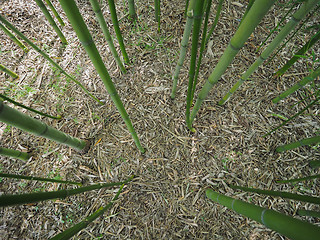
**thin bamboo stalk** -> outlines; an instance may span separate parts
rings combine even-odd
[[[280,183],[286,183],[295,182],[299,182],[308,180],[320,178],[320,174],[316,174],[318,175],[312,175],[307,177],[299,178],[292,179],[286,180],[278,180],[275,182]]]
[[[56,191],[46,192],[42,192],[26,194],[6,195],[1,195],[0,198],[0,206],[2,207],[7,206],[18,205],[37,202],[47,200],[59,198],[64,198],[89,191],[116,186],[122,185],[127,183],[127,182],[131,181],[132,177],[127,180],[123,182],[103,183],[82,187],[81,187],[74,189],[65,189]]]
[[[303,216],[309,216],[313,217],[320,218],[320,212],[316,211],[306,210],[298,210],[297,213],[298,215]]]
[[[66,26],[65,25],[65,24],[58,13],[53,5],[50,0],[45,0],[45,1],[55,16],[62,27]]]
[[[41,112],[26,106],[15,101],[1,94],[0,95],[0,99],[2,98],[3,100],[7,100],[7,101],[12,103],[17,106],[19,106],[28,110],[36,113],[40,115],[54,119],[60,119],[63,117],[59,115],[57,116],[52,116],[45,113],[43,113]]]
[[[0,21],[2,22],[9,28],[14,32],[27,43],[39,53],[55,67],[60,71],[68,78],[75,83],[87,94],[93,99],[100,104],[103,105],[104,103],[102,102],[94,96],[78,81],[73,77],[71,76],[55,62],[50,58],[48,54],[47,54],[43,51],[27,38],[17,29],[10,23],[0,14]]]
[[[7,36],[13,40],[25,53],[28,53],[29,49],[18,39],[13,35],[7,27],[0,23],[0,28],[5,32]]]
[[[158,25],[158,33],[160,33],[160,23],[161,25],[160,17],[160,0],[154,0],[155,10],[155,20],[157,21]]]
[[[132,136],[138,149],[143,153],[145,152],[141,145],[138,137],[134,129],[130,119],[126,111],[118,94],[114,85],[106,68],[96,47],[89,31],[74,1],[75,0],[59,0],[61,5],[67,16],[79,39],[85,49],[97,71],[105,86],[112,100],[116,106],[128,128],[128,129]]]
[[[213,23],[208,33],[209,34],[206,34],[205,46],[207,45],[210,39],[210,38],[214,31],[219,19],[223,3],[224,0],[219,0],[219,2],[217,8],[216,15]]]
[[[190,0],[186,0],[185,3],[186,1],[185,8],[185,12],[184,10],[185,19],[187,17],[188,13],[189,4]]]
[[[220,103],[217,104],[222,105],[227,101],[228,101],[231,96],[242,84],[244,82],[250,77],[252,73],[254,73],[257,69],[270,55],[279,45],[285,38],[295,27],[308,13],[313,8],[315,7],[320,0],[306,0],[301,6],[293,15],[291,19],[282,29],[279,33],[274,39],[262,53],[259,57],[248,69],[241,77],[238,81],[229,91],[219,102]]]
[[[64,133],[49,126],[42,122],[16,110],[4,104],[0,100],[0,121],[10,125],[18,128],[22,130],[33,134],[37,136],[41,136],[55,141],[59,143],[64,144],[70,147],[74,148],[78,150],[83,150],[87,145],[87,141],[81,140],[70,136]]]
[[[90,2],[94,12],[95,12],[96,16],[104,34],[104,36],[108,44],[112,54],[121,70],[124,73],[126,73],[126,70],[119,57],[114,45],[109,31],[103,15],[98,1],[96,0],[90,0]]]
[[[198,51],[198,47],[200,31],[202,20],[204,1],[205,0],[197,0],[199,1],[195,1],[195,3],[193,7],[193,19],[192,41],[191,58],[190,60],[189,77],[187,94],[186,113],[186,120],[187,126],[190,130],[194,132],[195,131],[192,127],[192,123],[190,117],[190,110],[192,102],[192,98],[191,100],[192,95],[193,85],[196,67],[196,60]]]
[[[78,182],[68,181],[61,180],[48,178],[44,178],[31,176],[21,175],[12,174],[0,173],[0,177],[9,178],[20,179],[24,179],[34,181],[52,182],[61,183],[70,184],[75,185],[82,186],[82,183]]]
[[[171,95],[171,99],[174,99],[175,97],[178,80],[178,77],[182,66],[186,55],[188,41],[190,36],[193,22],[193,6],[195,2],[196,1],[192,0],[191,1],[188,6],[189,6],[187,13],[187,19],[184,31],[183,36],[181,43],[181,46],[180,53],[176,68],[172,78],[173,82],[173,85]]]
[[[243,21],[243,24],[241,24],[235,34],[232,38],[228,46],[224,52],[218,63],[199,93],[197,100],[191,114],[191,122],[193,122],[197,113],[199,110],[201,105],[208,95],[213,86],[218,82],[222,75],[230,64],[235,56],[239,51],[263,17],[271,7],[274,4],[275,0],[256,0],[252,6],[246,17]]]
[[[299,141],[284,145],[277,147],[276,150],[278,152],[282,152],[293,149],[298,147],[307,145],[316,144],[320,142],[320,136],[316,136],[314,137],[308,138],[300,140]]]
[[[0,147],[0,155],[16,158],[24,161],[26,161],[32,156],[29,153],[23,152],[16,150]]]
[[[135,22],[137,18],[135,7],[135,5],[134,0],[128,0],[129,14],[130,17],[133,22]]]
[[[118,21],[116,10],[114,2],[114,0],[108,0],[108,3],[112,20],[112,21],[114,28],[118,41],[123,57],[126,64],[129,64],[130,62],[129,58],[125,49],[125,47],[122,36]]]
[[[320,204],[320,198],[318,197],[314,197],[306,195],[295,194],[287,192],[278,191],[264,190],[253,188],[244,187],[231,185],[229,186],[233,189],[239,189],[248,192],[252,192],[270,196],[280,197],[290,199],[295,200],[312,203],[319,204]]]
[[[43,0],[34,0],[40,8],[45,16],[49,23],[55,31],[59,37],[62,43],[66,45],[68,44],[68,43],[66,39],[61,31],[55,22],[48,10],[42,1]]]
[[[313,35],[309,41],[305,43],[305,45],[297,51],[289,61],[280,69],[275,73],[276,76],[280,76],[282,75],[303,55],[320,39],[320,31],[319,31],[314,35]]]
[[[206,196],[211,200],[229,208],[240,214],[245,216],[260,223],[264,225],[268,228],[276,231],[283,235],[284,235],[293,240],[297,240],[316,239],[320,236],[320,228],[307,222],[302,221],[270,209],[266,209],[255,205],[247,203],[243,201],[231,198],[216,192],[209,188],[206,192]]]
[[[318,66],[316,70],[315,70],[310,74],[306,77],[304,78],[296,84],[284,92],[282,93],[277,97],[272,100],[273,103],[277,103],[285,98],[296,91],[304,86],[315,79],[319,76],[320,76],[320,66]]]
[[[63,232],[57,235],[50,239],[51,240],[66,240],[70,238],[86,227],[97,218],[100,216],[102,216],[113,204],[118,198],[124,186],[125,185],[122,185],[115,196],[105,207],[101,207],[96,211],[92,214],[79,223],[69,228]]]
[[[0,64],[0,70],[4,72],[10,76],[14,79],[16,79],[20,77],[15,73],[6,67],[4,65]]]

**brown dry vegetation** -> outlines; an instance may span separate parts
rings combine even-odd
[[[191,134],[187,129],[184,118],[188,67],[184,67],[180,75],[177,97],[173,102],[170,98],[171,76],[176,65],[184,24],[184,1],[161,1],[161,34],[157,34],[157,25],[154,19],[153,0],[135,0],[140,26],[132,26],[128,19],[127,1],[117,1],[117,8],[128,54],[132,62],[127,68],[127,74],[121,74],[110,52],[88,1],[78,1],[79,7],[88,26],[143,145],[148,151],[143,155],[138,151],[125,125],[107,93],[94,68],[57,2],[53,1],[66,23],[63,31],[69,43],[65,49],[35,3],[30,0],[7,0],[0,3],[0,12],[30,39],[43,49],[65,69],[83,83],[95,96],[106,101],[104,106],[99,105],[83,93],[80,88],[60,74],[33,49],[26,55],[4,33],[0,31],[0,62],[20,75],[19,79],[14,81],[0,72],[0,91],[15,100],[39,110],[52,114],[61,114],[65,117],[61,121],[46,119],[29,112],[33,116],[68,134],[81,138],[94,138],[96,142],[101,139],[87,154],[81,155],[69,148],[0,124],[1,146],[25,151],[33,149],[34,155],[28,162],[2,157],[0,163],[2,172],[48,177],[60,176],[64,179],[93,183],[123,180],[133,173],[139,177],[128,185],[110,211],[78,234],[74,239],[156,239],[285,239],[278,234],[257,223],[206,199],[204,192],[205,187],[212,187],[225,194],[295,216],[297,208],[320,210],[315,205],[235,191],[227,187],[228,183],[261,188],[319,195],[319,180],[296,184],[275,184],[274,180],[306,176],[317,172],[308,166],[308,161],[319,159],[319,148],[304,147],[280,154],[274,151],[277,146],[315,135],[319,130],[319,120],[317,106],[270,136],[263,138],[263,134],[280,123],[281,119],[274,117],[270,113],[278,113],[287,117],[302,109],[303,104],[289,108],[303,97],[297,92],[275,106],[270,100],[307,74],[311,63],[310,58],[301,60],[281,79],[272,78],[272,73],[280,66],[311,36],[312,32],[302,32],[289,43],[271,63],[260,68],[240,89],[225,106],[220,107],[216,104],[258,55],[255,50],[284,14],[278,3],[267,15],[210,94],[200,110],[194,123],[197,133]],[[64,230],[107,203],[117,190],[103,189],[65,199],[0,209],[0,239],[46,239]],[[225,1],[219,23],[205,54],[199,78],[199,87],[207,79],[237,27],[247,3],[243,0],[238,2]],[[57,184],[1,179],[0,194],[22,193],[36,191],[50,191],[72,186]],[[107,2],[102,0],[103,11],[114,37]],[[320,21],[318,15],[310,19],[308,26]],[[295,217],[319,224],[315,218]],[[319,43],[312,48],[319,54]]]

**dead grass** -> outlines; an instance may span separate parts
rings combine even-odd
[[[222,193],[295,216],[298,208],[320,210],[314,205],[235,191],[229,188],[228,183],[267,189],[291,191],[319,195],[319,180],[296,184],[275,184],[275,179],[307,176],[318,172],[308,167],[308,160],[319,160],[319,149],[304,147],[280,154],[274,152],[277,146],[314,135],[319,131],[318,106],[270,136],[263,138],[263,134],[282,121],[270,113],[278,113],[288,117],[297,112],[301,107],[288,108],[302,98],[297,92],[277,105],[272,105],[271,99],[290,86],[308,72],[310,61],[299,61],[283,79],[274,79],[271,74],[290,57],[290,53],[301,46],[311,33],[304,33],[290,44],[268,65],[261,68],[236,92],[225,106],[220,107],[216,104],[258,55],[254,51],[282,15],[279,5],[269,13],[230,66],[201,108],[194,123],[197,132],[192,134],[187,130],[184,118],[186,91],[187,66],[182,69],[179,80],[177,97],[173,102],[170,98],[171,78],[176,63],[185,21],[183,17],[184,1],[176,2],[161,1],[161,34],[157,34],[157,24],[154,20],[153,0],[136,1],[139,25],[134,27],[127,19],[127,1],[118,1],[117,6],[123,35],[132,64],[127,67],[128,73],[123,76],[114,61],[87,1],[78,1],[81,11],[93,35],[100,52],[143,145],[148,150],[143,156],[139,153],[126,127],[61,9],[57,7],[67,25],[62,29],[70,45],[63,49],[55,33],[33,1],[9,0],[0,4],[0,13],[4,15],[30,39],[35,40],[37,45],[46,50],[68,73],[75,75],[94,95],[106,101],[105,106],[100,106],[88,97],[73,83],[69,82],[33,49],[26,55],[0,31],[1,50],[0,61],[21,76],[15,82],[0,72],[2,92],[26,105],[53,114],[64,114],[61,121],[45,119],[32,113],[27,114],[40,119],[54,127],[71,135],[82,138],[90,137],[100,141],[84,156],[66,147],[45,139],[32,136],[14,128],[6,128],[2,123],[1,146],[27,151],[34,150],[34,157],[25,163],[18,160],[1,157],[1,170],[5,172],[48,177],[60,176],[64,179],[96,183],[122,180],[133,174],[139,176],[132,184],[128,185],[110,211],[77,235],[74,239],[164,239],[284,239],[279,234],[206,199],[204,193],[205,187],[213,187]],[[1,239],[46,239],[64,230],[107,203],[117,190],[100,190],[64,199],[1,209],[0,233]],[[205,54],[199,78],[199,87],[207,79],[237,27],[246,5],[244,0],[239,4],[225,1],[220,22],[212,39],[211,47]],[[36,189],[50,191],[66,187],[59,184],[42,183],[4,179],[0,183],[1,194],[31,192]],[[105,17],[109,14],[105,0],[102,4]],[[297,217],[318,224],[315,218]],[[319,54],[319,43],[312,48]],[[319,23],[319,15],[311,21]],[[111,32],[111,19],[107,17]]]

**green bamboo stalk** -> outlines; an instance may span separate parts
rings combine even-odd
[[[296,91],[304,86],[315,79],[319,76],[320,76],[320,66],[318,66],[316,70],[315,70],[310,74],[306,77],[305,77],[300,81],[296,84],[284,92],[282,93],[277,97],[272,100],[273,103],[277,103],[285,98]]]
[[[2,22],[9,28],[14,32],[27,43],[39,53],[55,67],[61,72],[68,78],[75,83],[87,94],[93,99],[100,104],[103,105],[104,103],[102,102],[94,96],[78,81],[73,77],[71,76],[55,62],[43,51],[27,38],[17,29],[10,23],[0,14],[0,21]]]
[[[54,20],[46,7],[42,1],[43,0],[34,0],[40,8],[45,16],[49,23],[55,31],[59,37],[62,43],[66,45],[68,44],[66,39],[63,34],[59,28],[56,24]]]
[[[160,0],[154,0],[155,10],[155,20],[157,21],[158,25],[158,33],[160,33],[160,23],[161,25],[160,17]]]
[[[16,110],[4,104],[0,100],[0,121],[12,126],[16,127],[22,130],[33,134],[37,136],[41,136],[55,141],[59,143],[64,144],[70,147],[74,148],[78,150],[83,150],[87,145],[87,141],[81,140],[70,136],[64,133],[49,126],[42,122]]]
[[[235,56],[239,51],[263,17],[271,7],[274,4],[275,0],[256,0],[252,6],[245,19],[243,20],[243,24],[241,24],[235,34],[232,38],[228,46],[224,52],[218,63],[199,93],[197,100],[191,114],[191,122],[193,122],[196,115],[199,110],[201,105],[208,95],[213,86],[218,82],[222,75],[230,64]]]
[[[192,98],[191,100],[192,95],[193,85],[196,67],[196,61],[198,50],[198,46],[200,31],[202,20],[204,1],[205,0],[197,0],[199,1],[195,1],[195,3],[193,7],[193,17],[194,21],[193,23],[192,40],[192,44],[191,55],[189,73],[189,78],[187,94],[186,119],[187,126],[190,130],[194,132],[195,131],[192,127],[192,123],[190,119],[190,110],[192,102]]]
[[[306,195],[295,194],[287,192],[278,191],[264,190],[252,188],[237,186],[231,185],[229,186],[233,189],[239,189],[248,192],[252,192],[270,196],[280,197],[290,199],[295,200],[312,203],[319,204],[320,204],[320,198],[318,197],[314,197]]]
[[[302,221],[270,209],[266,209],[255,205],[220,194],[216,192],[211,189],[206,189],[206,195],[209,199],[237,212],[238,213],[258,222],[264,225],[268,228],[278,232],[279,233],[286,236],[291,239],[295,240],[318,239],[320,235],[320,228],[307,222]]]
[[[316,174],[318,175],[311,175],[307,177],[299,178],[292,179],[286,180],[278,180],[275,182],[280,183],[286,183],[295,182],[299,182],[308,180],[320,178],[320,174]]]
[[[320,38],[320,31],[319,31],[314,35],[313,35],[309,41],[305,43],[305,45],[297,51],[289,61],[280,69],[275,73],[276,76],[280,76],[284,74],[295,62],[311,48]]]
[[[126,111],[118,94],[114,85],[106,68],[96,47],[89,31],[74,1],[75,0],[59,0],[61,5],[67,16],[79,39],[85,49],[97,71],[105,86],[108,92],[127,126],[139,150],[143,153],[145,152],[141,145],[138,137],[134,129],[130,119]]]
[[[29,153],[23,152],[16,150],[0,147],[0,155],[11,157],[26,161],[31,157]]]
[[[213,32],[214,31],[219,19],[223,3],[224,0],[219,0],[219,2],[217,8],[216,15],[213,23],[208,33],[209,34],[206,34],[205,46],[207,45]]]
[[[128,0],[129,11],[129,15],[132,21],[135,22],[137,18],[136,12],[135,9],[135,5],[134,0]]]
[[[112,20],[112,21],[114,28],[119,44],[124,60],[125,63],[128,64],[130,63],[129,58],[125,49],[125,47],[121,33],[118,21],[116,10],[114,2],[114,0],[108,0],[108,3]]]
[[[20,77],[15,73],[6,67],[4,65],[0,64],[0,70],[4,72],[10,76],[14,79],[16,79]]]
[[[52,116],[41,112],[26,106],[15,101],[1,94],[0,95],[0,99],[6,100],[12,103],[17,106],[19,106],[28,110],[36,113],[40,115],[54,119],[60,119],[63,117],[59,115],[57,116]]]
[[[104,18],[98,1],[96,0],[90,0],[90,2],[94,12],[95,12],[96,16],[101,27],[105,38],[108,44],[113,56],[115,59],[118,65],[123,73],[126,73],[126,70],[119,57],[112,40],[111,36]]]
[[[70,238],[86,227],[97,218],[100,216],[102,216],[113,204],[118,198],[124,186],[125,185],[122,185],[115,196],[114,197],[105,207],[101,207],[95,212],[89,216],[79,223],[69,228],[63,232],[57,235],[50,239],[51,240],[66,240]]]
[[[50,0],[45,0],[45,2],[46,2],[48,6],[51,10],[55,16],[62,27],[66,26],[65,25],[65,24],[58,13],[53,5]]]
[[[185,58],[186,54],[188,41],[190,36],[193,22],[193,6],[195,2],[196,1],[192,0],[191,1],[188,5],[189,7],[187,13],[187,19],[184,31],[183,36],[181,43],[181,46],[180,53],[176,68],[172,78],[173,82],[173,85],[171,95],[171,99],[174,99],[175,97],[178,79],[179,74]]]
[[[276,150],[278,152],[282,152],[293,149],[298,147],[307,145],[316,144],[320,142],[320,136],[316,136],[314,137],[308,138],[300,140],[299,141],[284,145],[277,147]]]
[[[310,10],[315,7],[320,0],[306,0],[302,5],[296,12],[292,17],[290,21],[284,26],[280,32],[268,46],[262,53],[259,57],[249,68],[241,77],[238,81],[229,91],[219,102],[220,103],[217,104],[222,105],[227,101],[228,101],[231,96],[242,84],[244,82],[250,77],[252,73],[256,71],[257,69],[270,55],[279,45],[285,38],[295,27],[300,21],[302,19],[307,15]]]
[[[82,183],[78,182],[68,181],[53,179],[49,178],[33,177],[35,176],[18,175],[12,174],[0,173],[0,177],[9,178],[19,179],[23,179],[35,181],[53,182],[60,183],[70,184],[75,185],[82,186]]]
[[[246,16],[253,4],[255,0],[249,0],[249,2],[247,6],[246,10],[243,16],[241,21],[240,22],[240,26],[241,24],[243,21],[243,20]]]
[[[306,210],[298,210],[297,213],[298,215],[303,216],[309,216],[313,217],[320,218],[320,212],[316,211]]]
[[[41,201],[59,198],[64,198],[89,191],[116,186],[122,185],[127,183],[127,182],[131,181],[132,177],[127,180],[123,182],[103,183],[88,186],[76,188],[77,189],[65,189],[56,191],[46,192],[42,192],[26,194],[6,195],[1,195],[0,198],[0,207],[8,206],[25,204],[38,202]]]
[[[313,160],[309,162],[309,166],[312,168],[319,168],[320,166],[320,161],[318,160]]]
[[[186,1],[185,7],[185,9],[184,14],[185,18],[187,18],[188,14],[189,4],[190,0],[186,0],[185,3]]]
[[[18,39],[13,35],[7,27],[0,23],[0,27],[6,34],[10,38],[26,53],[28,53],[29,49]]]

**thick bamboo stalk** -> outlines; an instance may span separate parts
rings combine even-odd
[[[249,0],[249,2],[246,9],[241,21],[240,24],[244,21],[243,20],[246,16],[253,4],[255,0]]]
[[[133,22],[136,21],[137,17],[136,13],[134,0],[128,0],[129,14],[130,17]]]
[[[45,16],[49,23],[55,31],[59,37],[62,43],[66,45],[68,44],[66,39],[61,31],[55,22],[48,10],[42,1],[43,0],[34,0],[40,8]]]
[[[32,156],[29,153],[23,152],[16,150],[0,147],[0,155],[16,158],[24,161],[26,161]]]
[[[6,67],[4,65],[0,64],[0,70],[4,72],[10,76],[14,79],[16,79],[20,77],[15,73]]]
[[[276,76],[280,76],[282,75],[303,55],[320,39],[320,31],[319,31],[314,35],[313,35],[309,41],[305,43],[305,45],[297,51],[289,61],[280,69],[275,73]]]
[[[90,2],[94,12],[95,12],[96,16],[104,34],[104,36],[108,44],[112,54],[121,70],[124,73],[126,73],[126,70],[119,57],[114,45],[107,25],[104,18],[98,1],[96,0],[90,0]]]
[[[116,106],[123,119],[127,126],[129,131],[134,139],[136,145],[141,152],[145,152],[141,145],[138,137],[134,129],[130,119],[126,111],[118,94],[114,85],[106,68],[96,47],[89,31],[74,1],[75,0],[59,0],[63,9],[65,12],[80,41],[85,49],[97,71],[105,86],[112,100]]]
[[[55,141],[59,143],[64,144],[70,147],[74,148],[78,150],[83,150],[87,146],[87,142],[70,136],[64,133],[49,126],[42,122],[16,110],[4,104],[0,100],[0,121],[10,125],[18,128],[22,130],[33,134],[37,136],[41,136]]]
[[[26,106],[15,101],[1,94],[0,95],[0,99],[7,100],[7,101],[12,103],[17,106],[19,106],[28,110],[36,113],[40,115],[54,119],[61,119],[62,117],[60,115],[56,116],[52,116],[45,113],[43,113],[41,112]]]
[[[302,221],[270,209],[266,209],[240,200],[234,199],[218,193],[210,189],[206,190],[206,196],[211,200],[229,208],[240,214],[245,216],[260,223],[264,225],[268,228],[278,232],[279,233],[286,236],[291,239],[294,240],[318,239],[320,235],[320,228],[307,222]]]
[[[233,189],[239,189],[248,192],[252,192],[270,196],[280,197],[290,199],[295,200],[312,203],[319,204],[320,204],[320,198],[318,197],[314,197],[306,195],[295,194],[287,192],[275,191],[268,190],[264,190],[253,188],[244,187],[231,185],[229,186]]]
[[[297,213],[298,215],[303,216],[309,216],[313,217],[320,218],[320,212],[316,211],[306,210],[298,210]]]
[[[191,114],[191,121],[193,122],[196,115],[199,110],[201,105],[208,95],[213,86],[218,82],[222,75],[230,64],[235,56],[240,50],[255,28],[274,3],[276,0],[256,0],[252,6],[243,22],[239,27],[235,34],[232,38],[228,46],[224,52],[218,63],[199,93],[197,100]]]
[[[285,38],[295,27],[307,14],[310,10],[315,7],[320,0],[306,0],[301,6],[293,15],[291,19],[282,29],[279,33],[274,39],[262,53],[259,57],[248,69],[241,77],[238,81],[229,91],[219,102],[220,103],[217,104],[222,105],[227,101],[228,101],[231,96],[242,84],[244,82],[250,77],[252,73],[254,73],[257,69],[270,55],[279,45]]]
[[[125,185],[122,185],[115,196],[105,207],[101,207],[96,211],[92,214],[79,223],[69,228],[63,232],[57,235],[50,239],[51,240],[66,240],[70,238],[86,227],[97,218],[100,216],[102,216],[113,204],[118,198],[124,186]]]
[[[58,13],[53,5],[50,0],[45,0],[45,1],[55,16],[62,27],[66,26],[65,25],[65,24]]]
[[[161,22],[160,21],[160,0],[154,0],[155,12],[155,20],[157,21],[158,25],[158,33],[160,33],[160,26]]]
[[[193,0],[191,0],[190,4],[188,5],[189,7],[187,13],[187,19],[184,31],[183,36],[181,43],[180,53],[176,68],[172,78],[173,82],[173,85],[171,95],[171,99],[174,99],[175,97],[178,80],[178,77],[182,66],[186,55],[188,41],[190,36],[193,22],[193,6],[195,1]]]
[[[320,66],[318,66],[316,70],[315,70],[310,74],[306,77],[304,78],[296,84],[284,92],[282,93],[277,97],[272,100],[273,103],[277,103],[285,98],[296,91],[304,86],[315,79],[319,76],[320,76]]]
[[[0,14],[0,21],[2,22],[9,28],[14,32],[27,43],[39,53],[55,67],[60,71],[68,78],[75,83],[81,88],[82,88],[85,93],[89,95],[89,96],[100,104],[102,105],[105,103],[103,103],[98,99],[91,94],[81,83],[71,76],[55,62],[50,58],[48,54],[47,54],[38,47],[26,37],[17,29],[10,23]]]
[[[74,189],[65,189],[56,191],[46,192],[33,193],[27,194],[5,195],[1,195],[0,198],[0,207],[25,204],[37,202],[47,200],[59,198],[64,198],[89,191],[116,186],[122,185],[127,183],[128,182],[133,178],[129,178],[129,179],[123,182],[117,182],[91,185],[89,186],[81,187]]]
[[[82,186],[82,183],[78,182],[68,181],[61,180],[48,178],[34,177],[35,176],[18,175],[12,174],[0,173],[0,177],[9,178],[20,179],[24,179],[34,181],[52,182],[61,183],[70,184],[75,185]],[[1,151],[1,147],[0,150]],[[0,153],[1,155],[1,152]]]
[[[307,177],[299,178],[292,179],[286,180],[278,180],[275,182],[280,183],[286,183],[295,182],[299,182],[308,180],[320,178],[320,174],[316,174],[318,175],[312,175]]]
[[[7,36],[13,40],[25,53],[28,53],[29,49],[18,39],[13,35],[7,27],[0,23],[0,28],[5,32]]]
[[[308,138],[300,140],[299,141],[284,145],[277,147],[276,150],[278,152],[282,152],[293,149],[298,147],[307,145],[316,144],[320,142],[320,136],[316,136],[314,137]]]
[[[130,62],[129,58],[125,49],[125,47],[122,36],[118,21],[116,10],[114,2],[114,0],[108,0],[108,3],[112,20],[112,21],[114,28],[118,41],[123,57],[126,64],[129,64]]]

